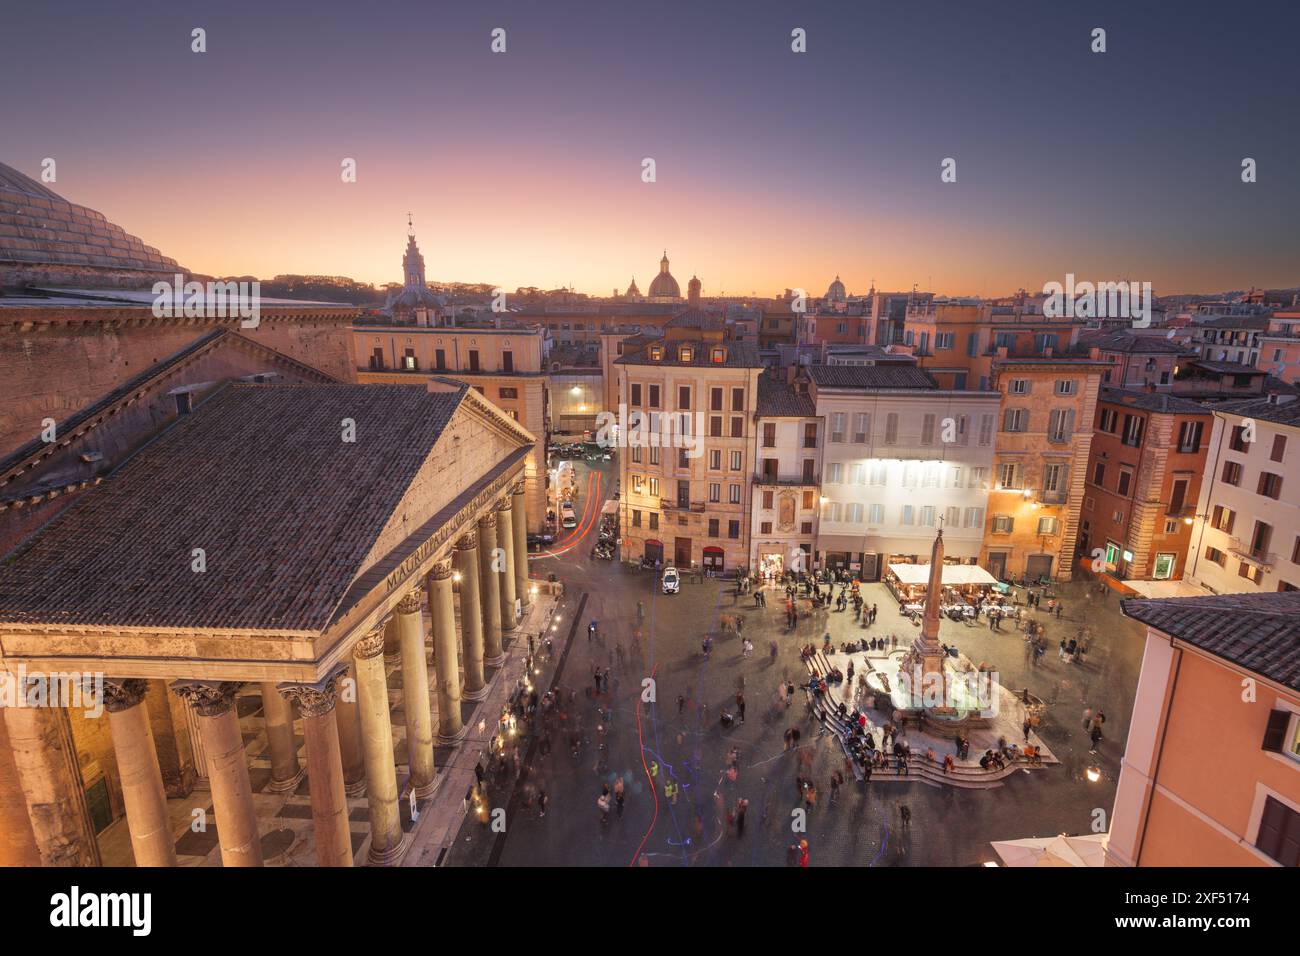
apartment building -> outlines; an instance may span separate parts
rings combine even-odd
[[[545,368],[551,341],[543,328],[513,323],[501,326],[422,326],[359,325],[353,327],[354,348],[358,363],[357,381],[361,383],[401,383],[424,387],[434,376],[464,382],[532,433],[537,441],[527,456],[525,505],[529,532],[543,531],[546,517],[547,445],[549,433],[549,398]]]
[[[1267,328],[1260,336],[1260,352],[1258,368],[1288,384],[1296,384],[1300,379],[1300,311],[1281,311],[1273,313]]]
[[[1107,864],[1127,866],[1230,867],[1300,865],[1300,593],[1123,600],[1123,613],[1147,625],[1146,644],[1107,843]]]
[[[1300,401],[1277,396],[1216,405],[1204,479],[1195,514],[1187,579],[1216,594],[1294,591],[1300,587]]]
[[[1054,318],[1043,315],[1040,300],[1024,297],[1008,303],[925,303],[907,310],[900,343],[915,353],[919,366],[934,376],[941,387],[957,389],[989,389],[993,374],[993,365],[1000,349],[1006,349],[1010,354],[1050,356],[1074,349],[1083,326],[1082,321],[1067,317]]]
[[[890,563],[924,562],[937,527],[943,527],[947,558],[973,564],[979,556],[985,525],[999,401],[998,393],[940,389],[929,375],[913,366],[812,366],[796,369],[795,390],[806,393],[825,429],[821,471],[821,508],[815,550],[817,567],[848,570],[867,580],[879,580]]]
[[[1119,578],[1141,580],[1174,580],[1182,577],[1213,423],[1212,412],[1200,404],[1152,389],[1139,391],[1102,387],[1098,398],[1081,514],[1078,549],[1086,561],[1095,556],[1104,560],[1105,570]]]
[[[662,338],[628,350],[612,364],[620,371],[620,401],[628,410],[627,447],[620,448],[622,558],[629,561],[654,560],[684,568],[707,568],[717,571],[748,568],[754,442],[752,433],[761,363],[753,346],[725,340],[724,330],[669,326]]]
[[[1057,356],[1050,345],[1043,349],[1033,347],[1028,355],[1012,355],[1004,345],[991,363],[992,386],[1002,395],[1001,417],[996,438],[993,484],[989,493],[988,520],[979,562],[995,576],[1069,579],[1073,569],[1100,377],[1105,367],[1096,350]]]
[[[1256,314],[1252,315],[1222,315],[1211,318],[1197,325],[1198,334],[1193,337],[1193,347],[1200,358],[1210,361],[1231,362],[1254,366],[1259,359],[1262,335],[1270,323],[1268,316]]]
[[[765,371],[759,378],[754,432],[755,440],[751,526],[751,566],[759,571],[778,575],[788,570],[805,571],[813,568],[821,482],[821,457],[824,437],[823,424],[807,391],[798,390],[777,371]]]
[[[1127,389],[1142,389],[1149,386],[1159,390],[1171,390],[1182,363],[1194,359],[1195,353],[1191,347],[1161,336],[1139,335],[1126,331],[1088,332],[1079,335],[1079,344],[1085,347],[1096,347],[1102,359],[1110,364],[1102,374],[1102,384]]]

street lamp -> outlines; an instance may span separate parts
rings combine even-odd
[[[1086,768],[1085,774],[1089,782],[1095,783],[1099,781],[1102,775],[1099,766],[1093,765]]]

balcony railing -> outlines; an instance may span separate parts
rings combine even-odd
[[[819,473],[808,476],[783,476],[767,474],[760,474],[753,479],[755,484],[769,486],[812,487],[819,485],[820,481]]]

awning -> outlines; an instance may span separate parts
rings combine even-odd
[[[991,845],[1005,864],[1014,867],[1100,867],[1105,865],[1105,852],[1109,834],[1104,833],[1077,837],[1065,836],[1004,841],[992,841]]]
[[[942,571],[942,584],[946,586],[956,586],[973,585],[988,586],[998,583],[994,577],[978,565],[949,565],[945,564]],[[923,585],[928,584],[930,573],[930,565],[898,564],[891,564],[888,569],[905,585]]]

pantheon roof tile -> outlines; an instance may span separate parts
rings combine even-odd
[[[20,547],[0,568],[0,622],[56,625],[313,631],[327,626],[375,541],[465,395],[465,389],[432,393],[402,385],[230,385],[183,417]],[[355,420],[356,442],[342,441],[341,421]],[[192,570],[194,548],[203,548],[206,571]]]

